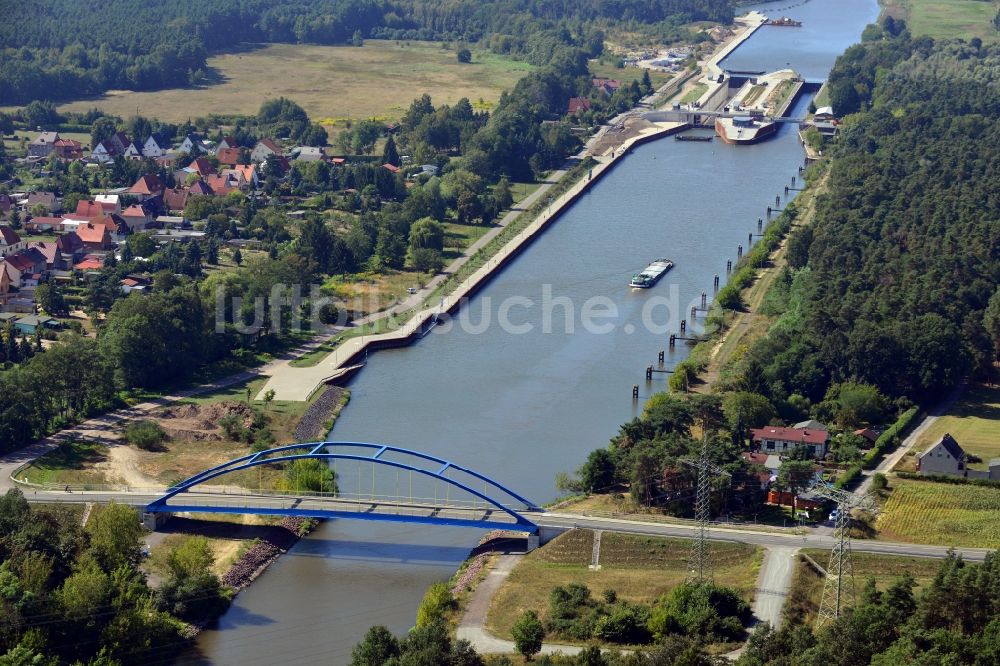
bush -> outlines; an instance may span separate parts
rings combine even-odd
[[[862,476],[862,466],[859,464],[853,464],[841,475],[834,484],[834,487],[843,489],[846,488]]]
[[[873,490],[878,491],[885,490],[888,486],[888,482],[887,478],[885,474],[879,473],[874,473],[871,486]]]
[[[918,407],[912,407],[903,413],[897,420],[897,421],[878,437],[873,447],[865,456],[863,460],[864,468],[869,469],[874,466],[876,460],[893,446],[909,427],[919,412]]]
[[[146,420],[130,423],[125,430],[125,436],[128,443],[141,449],[151,451],[158,450],[163,443],[167,440],[167,435],[158,422]]]
[[[512,627],[512,635],[514,639],[515,646],[519,653],[529,660],[541,650],[544,633],[544,629],[536,613],[530,610],[524,612]]]
[[[693,637],[699,637],[711,642],[740,640],[744,633],[744,624],[750,620],[751,614],[750,607],[735,590],[710,583],[686,583],[676,587],[658,602],[651,614],[648,624],[649,630],[658,641],[671,634],[683,634]]]
[[[442,581],[431,585],[425,594],[418,609],[416,621],[416,627],[426,627],[444,619],[444,614],[454,606],[455,601],[447,584]]]

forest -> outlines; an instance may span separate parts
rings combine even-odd
[[[733,11],[728,0],[597,0],[588,3],[510,0],[431,2],[424,0],[320,0],[315,2],[247,0],[239,2],[184,0],[149,3],[132,0],[115,0],[90,7],[71,0],[43,0],[10,6],[0,27],[0,104],[22,104],[44,99],[55,101],[92,95],[114,88],[145,90],[200,84],[209,78],[207,55],[235,48],[242,43],[272,42],[346,44],[370,37],[394,39],[480,41],[493,50],[540,65],[553,63],[561,51],[572,47],[596,55],[603,47],[603,28],[621,23],[632,29],[658,32],[696,20],[731,21]]]

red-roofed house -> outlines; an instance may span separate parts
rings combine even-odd
[[[215,196],[225,196],[231,192],[240,190],[238,184],[232,176],[228,175],[212,175],[205,178],[205,183],[211,190]]]
[[[574,97],[569,99],[568,108],[568,114],[573,115],[590,109],[591,105],[588,99],[580,97]]]
[[[26,231],[33,233],[45,233],[53,231],[58,231],[62,229],[63,217],[53,216],[37,216],[32,218],[24,224]]]
[[[185,188],[173,188],[165,191],[163,197],[164,204],[167,210],[172,211],[182,211],[186,206],[189,195],[189,190]]]
[[[162,194],[165,189],[165,187],[158,177],[154,175],[144,175],[129,189],[129,194],[138,196],[142,201]]]
[[[619,80],[606,78],[593,78],[592,83],[593,87],[598,89],[606,94],[610,96],[621,87],[621,83]]]
[[[91,219],[103,215],[105,211],[102,205],[94,201],[84,200],[80,200],[77,205],[76,211],[74,219]]]
[[[102,269],[104,265],[104,261],[103,257],[95,255],[86,255],[83,260],[74,265],[74,270],[85,271],[98,271]]]
[[[188,189],[188,196],[211,196],[214,194],[211,187],[203,180],[199,180],[191,185]]]
[[[44,255],[35,248],[28,248],[7,257],[6,261],[11,278],[13,286],[20,288],[25,280],[36,273],[43,273],[46,269],[46,259]]]
[[[65,160],[71,160],[82,159],[83,155],[83,147],[81,142],[75,140],[63,139],[59,139],[53,145],[54,151],[58,158]]]
[[[249,164],[243,165],[237,164],[231,171],[238,173],[240,178],[245,186],[255,188],[258,186],[257,168],[255,164]]]
[[[25,248],[26,244],[14,230],[10,226],[4,225],[0,225],[0,257],[6,257]]]
[[[90,250],[107,250],[111,248],[112,244],[111,233],[106,225],[100,224],[86,223],[78,226],[76,232],[83,244],[85,249]]]
[[[239,163],[240,159],[240,149],[236,148],[225,148],[218,151],[216,156],[220,164],[232,167]]]
[[[380,166],[395,174],[400,172],[400,168],[390,163],[386,163]]]
[[[217,157],[219,151],[227,149],[235,148],[239,149],[239,145],[235,138],[228,136],[224,136],[215,148],[215,153]]]
[[[878,438],[878,434],[873,430],[869,428],[864,428],[853,431],[853,435],[866,439],[869,445],[873,445]]]
[[[789,453],[801,445],[808,448],[814,458],[819,459],[825,456],[829,448],[830,437],[828,431],[770,426],[757,429],[751,429],[752,439],[755,448],[766,453]]]
[[[139,232],[144,231],[149,224],[153,221],[153,217],[143,206],[137,205],[131,205],[121,215],[130,232]]]
[[[199,157],[192,161],[186,168],[192,172],[197,174],[203,176],[215,173],[215,170],[211,163],[205,158]]]

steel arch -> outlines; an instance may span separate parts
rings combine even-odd
[[[208,469],[173,486],[162,496],[147,506],[146,511],[151,513],[183,510],[193,512],[234,512],[232,507],[216,506],[171,506],[166,503],[169,499],[217,477],[262,465],[306,459],[341,460],[368,462],[413,472],[445,482],[482,500],[488,505],[507,514],[515,520],[513,525],[496,521],[351,512],[346,511],[258,508],[252,513],[312,517],[333,517],[403,522],[411,522],[481,528],[514,527],[535,533],[538,527],[519,512],[541,512],[539,507],[505,486],[482,474],[438,457],[408,449],[376,443],[340,441],[322,441],[287,445],[247,455]],[[458,480],[444,475],[450,470],[467,474],[522,504],[523,508],[515,510],[485,490],[481,492]],[[393,453],[441,466],[436,469],[426,469],[410,463],[381,459],[385,453]],[[331,447],[369,451],[373,451],[372,455],[324,452]],[[307,453],[269,457],[273,454],[302,450]]]

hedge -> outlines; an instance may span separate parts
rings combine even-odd
[[[922,474],[903,471],[898,471],[895,475],[900,478],[912,480],[952,484],[957,485],[971,485],[989,487],[1000,488],[1000,480],[992,479],[969,478],[939,474]]]
[[[841,475],[833,485],[836,488],[844,489],[861,477],[862,473],[862,466],[859,464],[853,464]]]
[[[797,212],[793,201],[786,208],[778,218],[767,227],[759,242],[751,248],[737,263],[737,270],[720,290],[716,296],[716,301],[723,309],[737,309],[743,306],[741,291],[752,284],[758,269],[765,263],[772,252],[777,249],[783,239],[791,229],[792,220],[796,217]]]
[[[864,456],[863,462],[865,469],[871,469],[878,458],[889,450],[890,446],[894,445],[897,441],[900,435],[905,432],[919,412],[918,407],[912,407],[901,415],[896,422],[880,435],[876,441],[872,449]]]

